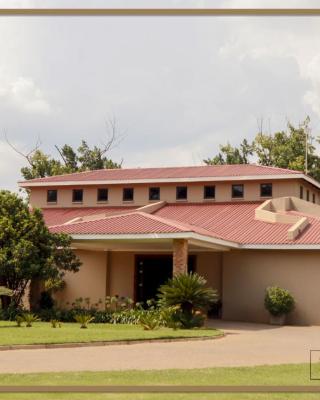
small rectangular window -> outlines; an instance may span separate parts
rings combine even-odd
[[[243,198],[244,196],[244,185],[242,184],[234,184],[236,185],[232,185],[232,198]]]
[[[309,201],[310,199],[310,195],[309,190],[307,190],[306,195],[306,200]]]
[[[315,203],[315,195],[313,192],[312,197],[312,202]]]
[[[150,187],[149,190],[149,200],[151,201],[160,200],[160,187]]]
[[[57,201],[57,190],[47,190],[47,202],[50,203],[56,203]]]
[[[300,199],[303,199],[304,193],[304,191],[303,186],[300,186]]]
[[[97,192],[97,201],[100,202],[104,202],[108,201],[108,189],[106,188],[99,188]]]
[[[260,185],[260,197],[272,197],[272,184],[270,183],[264,183]]]
[[[83,200],[83,189],[74,189],[72,195],[72,202],[77,203],[81,203]]]
[[[204,186],[204,199],[215,199],[215,186]]]
[[[134,197],[134,189],[132,188],[124,188],[123,191],[123,201],[133,201]]]
[[[186,200],[187,198],[187,186],[179,186],[177,187],[176,188],[176,199],[179,200]]]

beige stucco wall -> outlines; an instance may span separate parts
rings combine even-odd
[[[64,304],[67,302],[72,303],[75,299],[80,297],[84,298],[89,297],[92,304],[96,303],[100,299],[104,299],[106,295],[107,262],[107,253],[105,252],[78,250],[76,252],[82,263],[79,272],[75,273],[67,273],[65,277],[66,286],[64,290],[57,293],[55,297],[60,304]]]
[[[200,252],[196,254],[196,269],[198,273],[206,278],[209,286],[215,288],[222,295],[223,311],[223,318],[227,320],[236,320],[258,322],[268,322],[268,314],[264,308],[264,296],[265,288],[271,285],[277,285],[291,291],[297,302],[296,309],[289,317],[289,323],[298,324],[320,324],[320,292],[319,288],[320,276],[320,251],[267,251],[241,250],[220,253],[216,252]],[[134,298],[135,252],[101,252],[80,250],[76,252],[83,263],[79,273],[66,275],[66,288],[56,296],[59,303],[73,302],[78,297],[90,297],[92,304],[108,295],[126,296]]]
[[[218,290],[219,295],[221,295],[222,287],[222,253],[218,252],[209,252],[207,253],[198,253],[196,257],[197,257],[196,266],[196,272],[207,280],[207,285],[212,288]]]
[[[315,189],[312,185],[306,182],[307,183],[301,183],[298,188],[298,192],[296,196],[297,197],[299,198],[300,196],[300,186],[303,186],[303,200],[307,200],[307,191],[309,191],[309,201],[312,202],[312,195],[315,194],[315,202],[316,204],[320,204],[320,195],[319,191]]]
[[[97,188],[107,186],[67,187],[56,188],[52,187],[52,189],[58,189],[58,200],[56,204],[47,204],[47,188],[32,188],[30,196],[30,204],[34,206],[42,208],[47,207],[96,207],[109,205],[110,206],[123,206],[128,205],[141,206],[150,203],[149,198],[149,186],[160,186],[160,200],[164,200],[171,203],[176,201],[176,184],[146,185],[129,185],[125,187],[134,187],[134,202],[122,202],[122,191],[125,186],[117,185],[109,186],[109,198],[108,202],[97,202]],[[300,183],[297,181],[265,181],[263,180],[259,181],[237,182],[244,184],[244,199],[232,199],[231,194],[231,187],[235,182],[188,183],[188,202],[199,202],[208,201],[203,198],[203,186],[212,184],[216,186],[216,196],[215,200],[209,200],[218,202],[225,201],[256,201],[266,199],[260,197],[260,183],[273,183],[273,197],[292,196],[299,197],[299,189]],[[72,188],[84,188],[83,202],[81,204],[77,203],[72,203]],[[314,189],[310,184],[310,198],[312,201],[312,194]]]
[[[127,297],[134,298],[134,281],[135,261],[135,257],[134,253],[130,252],[110,252],[109,259],[110,270],[109,275],[109,288],[108,286],[109,295],[113,296],[116,295]]]
[[[296,309],[288,318],[289,323],[298,324],[320,324],[320,292],[319,288],[320,276],[320,252],[312,251],[249,251],[233,251],[223,254],[223,318],[229,320],[235,320],[261,322],[268,322],[268,314],[264,308],[264,294],[265,288],[271,285],[276,285],[290,290],[297,302]]]

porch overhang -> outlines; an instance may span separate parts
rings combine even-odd
[[[134,234],[110,234],[106,235],[102,234],[75,234],[71,235],[73,240],[72,246],[76,249],[82,249],[122,251],[132,251],[136,250],[143,251],[171,251],[173,240],[178,239],[184,239],[188,241],[190,251],[228,251],[234,248],[240,248],[237,243],[202,235],[192,232],[178,232],[174,233],[156,233]]]

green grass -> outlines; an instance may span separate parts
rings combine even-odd
[[[202,385],[309,385],[309,364],[298,364],[296,365],[262,366],[256,367],[226,368],[195,369],[191,370],[137,371],[86,372],[27,374],[8,374],[0,375],[0,385],[122,385],[159,385],[163,384]],[[147,400],[173,400],[177,399],[198,400],[229,400],[271,400],[319,399],[319,394],[188,394],[55,394],[51,394],[0,394],[0,399],[21,400],[38,400],[57,399],[84,400],[88,399],[97,400]],[[319,383],[314,381],[315,385]]]
[[[36,322],[30,329],[24,326],[20,327],[16,326],[15,322],[5,321],[0,321],[0,345],[29,344],[45,344],[60,343],[83,342],[105,341],[126,340],[132,340],[170,338],[205,337],[210,336],[218,336],[222,334],[221,330],[211,329],[175,330],[168,328],[162,328],[151,331],[145,331],[140,325],[110,324],[89,324],[87,329],[80,329],[80,325],[76,323],[63,323],[61,328],[52,328],[50,322]]]

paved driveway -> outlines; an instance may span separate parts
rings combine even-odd
[[[279,327],[273,327],[268,325],[228,322],[214,322],[215,326],[224,330],[228,334],[225,338],[209,341],[198,341],[162,343],[153,343],[99,347],[60,349],[17,350],[0,351],[0,373],[16,372],[23,373],[32,372],[100,370],[145,369],[190,368],[200,368],[220,366],[248,366],[268,364],[297,363],[308,363],[310,349],[320,349],[320,327],[295,327],[291,326]]]

